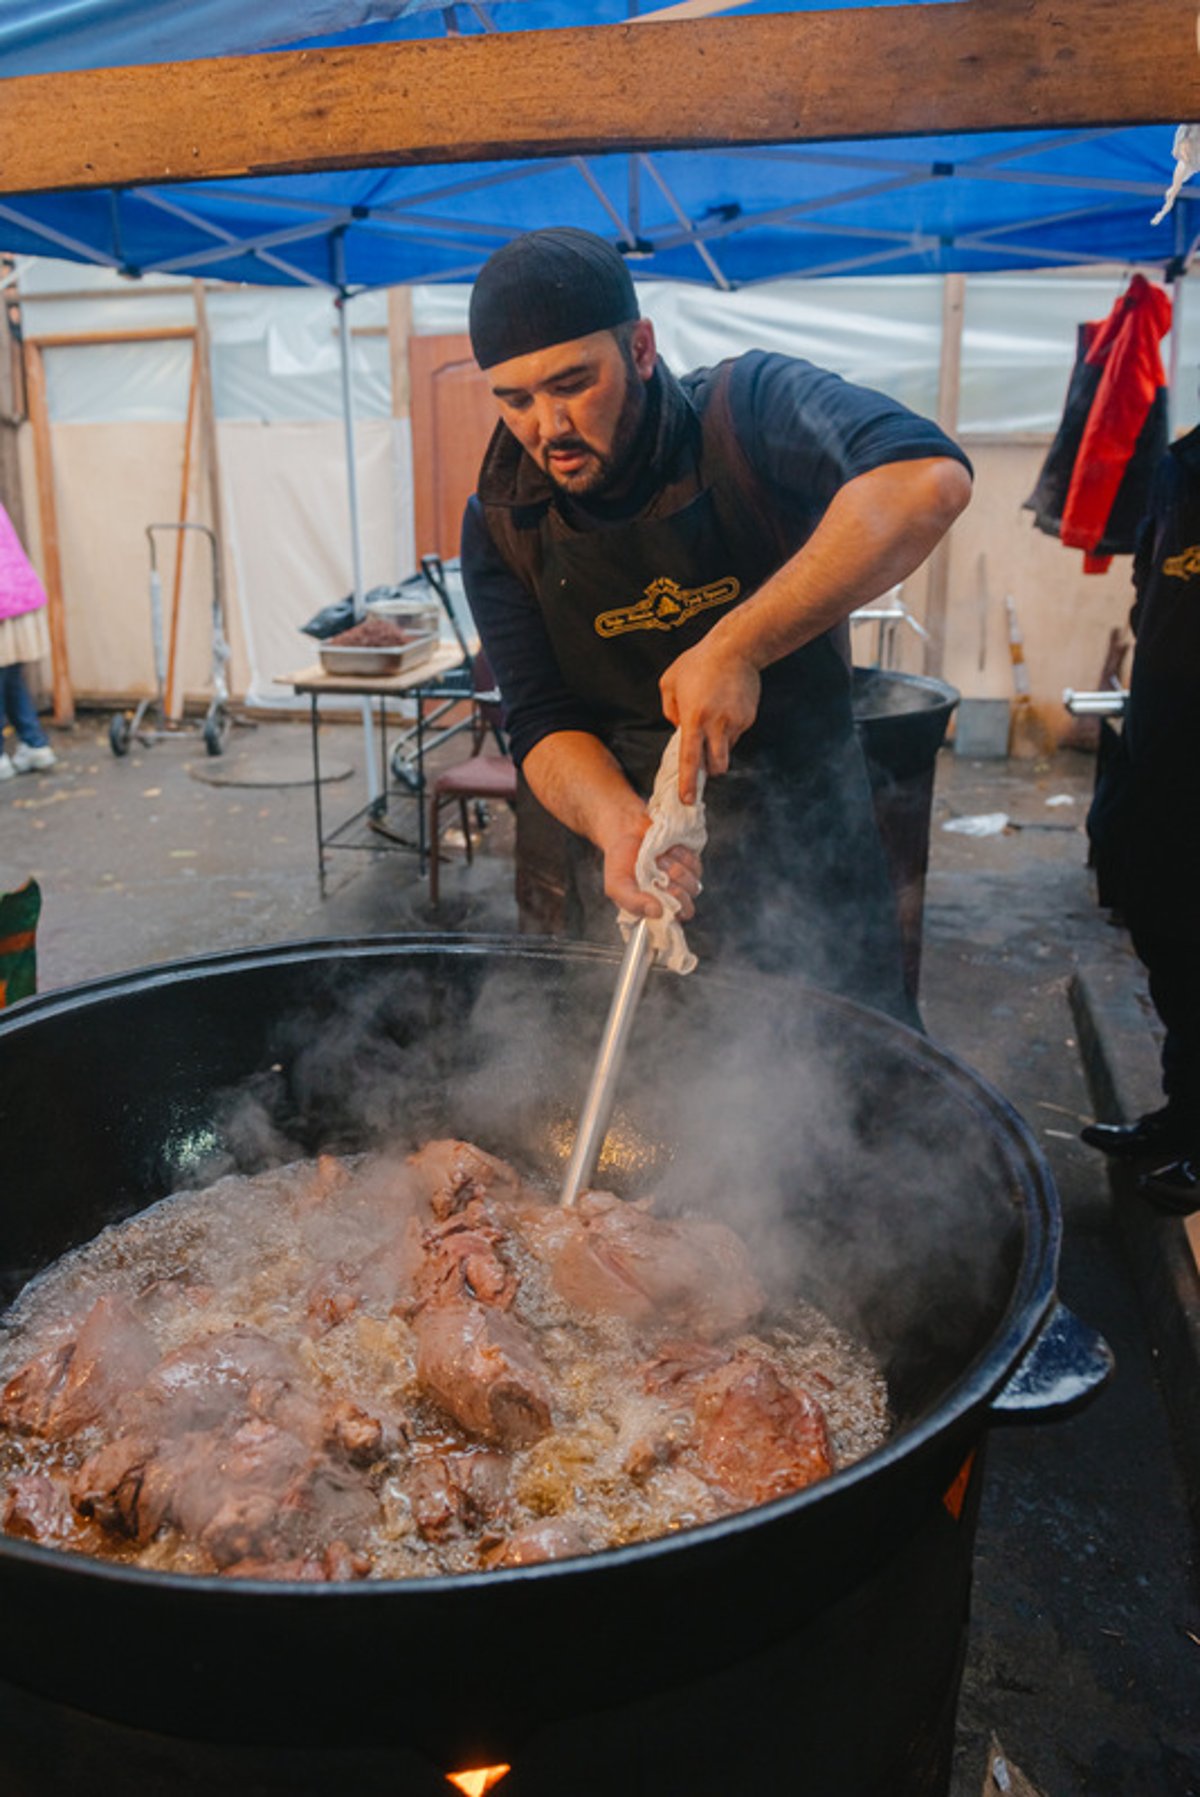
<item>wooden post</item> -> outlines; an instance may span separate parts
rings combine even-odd
[[[178,652],[183,570],[188,533],[182,529],[178,534],[174,571],[165,690],[165,714],[168,722],[179,722],[183,713],[183,694],[177,690]],[[179,512],[179,522],[184,525],[188,518],[193,428],[197,405],[199,381],[198,345],[193,338],[183,452]]]
[[[198,365],[200,438],[202,462],[207,479],[211,527],[216,537],[218,563],[224,571],[224,545],[223,512],[215,405],[212,382],[211,341],[203,281],[196,279],[192,288],[196,319],[196,356]],[[228,636],[228,622],[224,600],[228,582],[221,581],[222,597],[222,629]]]
[[[937,409],[937,423],[949,436],[954,436],[958,426],[961,378],[961,358],[966,279],[963,274],[948,274],[942,280],[942,326]],[[949,534],[936,545],[928,564],[925,623],[929,636],[925,651],[925,673],[933,677],[940,677],[944,668],[951,546]]]
[[[40,344],[29,340],[24,347],[27,401],[33,437],[38,501],[42,543],[43,575],[48,601],[47,617],[51,647],[54,722],[63,726],[73,724],[75,716],[74,697],[69,675],[61,565],[54,487],[54,472],[43,355]]]
[[[409,340],[412,334],[413,303],[411,289],[401,286],[388,289],[388,336],[391,384],[392,416],[398,418],[409,416],[411,407],[411,389],[408,353]]]

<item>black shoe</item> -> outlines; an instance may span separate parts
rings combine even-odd
[[[1140,1177],[1137,1188],[1147,1200],[1159,1210],[1177,1216],[1188,1216],[1200,1209],[1200,1154],[1172,1162]]]
[[[1192,1146],[1194,1131],[1186,1126],[1167,1106],[1142,1116],[1134,1122],[1125,1124],[1095,1123],[1085,1126],[1080,1133],[1082,1142],[1115,1158],[1129,1159],[1164,1157],[1183,1153]]]

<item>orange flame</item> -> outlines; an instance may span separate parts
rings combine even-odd
[[[467,1797],[482,1797],[496,1786],[511,1770],[511,1765],[504,1764],[490,1767],[474,1769],[447,1775],[447,1782],[455,1787]]]

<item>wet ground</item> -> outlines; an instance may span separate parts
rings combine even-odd
[[[1061,1194],[1066,1228],[1061,1283],[1064,1300],[1105,1334],[1117,1354],[1117,1377],[1092,1406],[1064,1423],[992,1430],[978,1550],[972,1633],[963,1690],[953,1797],[980,1797],[993,1734],[1041,1797],[1200,1797],[1200,1624],[1185,1453],[1162,1397],[1196,1374],[1186,1359],[1168,1353],[1129,1260],[1119,1208],[1140,1202],[1110,1187],[1105,1164],[1077,1141],[1078,1126],[1096,1112],[1073,999],[1082,975],[1120,997],[1133,1031],[1122,1044],[1121,1090],[1136,1109],[1156,1102],[1152,1015],[1124,937],[1094,905],[1082,829],[1094,766],[1087,756],[1065,752],[1046,762],[969,762],[944,749],[937,765],[921,1000],[930,1034],[989,1078],[1026,1118],[1049,1161]],[[417,929],[514,930],[510,820],[503,812],[490,822],[472,868],[455,847],[443,871],[444,903],[435,917],[411,851],[386,852],[379,836],[366,851],[332,853],[324,899],[318,883],[307,725],[274,723],[236,729],[222,758],[207,758],[195,732],[113,757],[104,717],[85,717],[72,734],[55,734],[60,767],[0,785],[0,891],[35,873],[45,893],[39,944],[41,989],[194,953],[289,939]],[[326,820],[335,824],[361,804],[362,732],[354,725],[324,730]],[[993,836],[951,833],[946,821],[1005,814],[1009,826]],[[414,806],[398,799],[390,816],[400,834],[415,830]]]

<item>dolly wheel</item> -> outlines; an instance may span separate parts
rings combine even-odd
[[[230,719],[223,711],[219,710],[206,718],[203,728],[203,738],[208,756],[218,756],[222,754],[228,734]]]
[[[416,768],[404,758],[399,749],[395,749],[391,759],[391,773],[396,782],[407,787],[409,791],[415,793],[420,790],[420,776]]]
[[[110,718],[109,737],[112,752],[120,758],[128,752],[132,733],[132,722],[129,713],[117,713]]]

